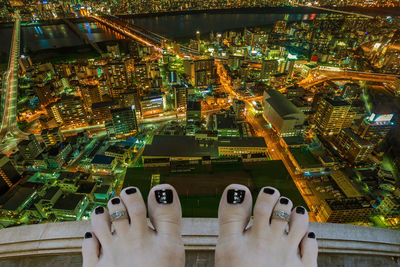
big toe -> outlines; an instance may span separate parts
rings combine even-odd
[[[249,189],[245,186],[237,184],[230,184],[224,191],[220,203],[218,213],[220,235],[220,239],[230,235],[242,234],[248,224],[251,214],[252,201],[252,197]]]
[[[182,213],[179,198],[175,189],[171,185],[165,184],[154,186],[151,190],[148,197],[148,204],[149,216],[152,223],[157,233],[172,235],[177,237],[181,235],[182,221]]]

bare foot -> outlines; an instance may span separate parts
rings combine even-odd
[[[148,199],[148,207],[150,220],[155,229],[149,228],[146,219],[146,208],[142,197],[138,189],[134,187],[127,188],[122,191],[119,198],[114,198],[109,201],[108,206],[108,211],[102,207],[97,207],[92,216],[91,223],[93,231],[85,234],[85,238],[82,245],[83,267],[92,267],[96,266],[100,267],[140,267],[144,266],[149,267],[157,267],[161,266],[172,267],[183,267],[185,262],[185,254],[183,244],[181,237],[181,208],[179,199],[175,190],[172,186],[164,184],[156,186],[151,189]],[[110,215],[117,211],[122,211],[127,213],[127,218],[118,219],[111,223],[110,219]],[[111,233],[111,224],[113,225],[116,233]]]
[[[280,197],[279,191],[270,187],[263,188],[259,194],[254,209],[254,222],[252,226],[245,230],[251,216],[252,202],[252,197],[248,188],[242,185],[233,184],[227,187],[224,192],[219,207],[219,222],[220,234],[216,250],[216,267],[242,267],[246,266],[257,267],[269,266],[278,267],[294,267],[301,266],[312,267],[317,266],[317,260],[318,248],[315,234],[311,232],[307,232],[308,224],[308,215],[306,210],[302,207],[297,207],[292,210],[292,202],[288,199],[284,197]],[[282,211],[288,214],[289,223],[283,219],[272,215],[274,211]],[[285,231],[289,224],[289,232]]]

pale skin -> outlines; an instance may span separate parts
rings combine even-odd
[[[118,198],[111,199],[107,206],[108,210],[103,208],[96,208],[92,216],[92,232],[86,233],[82,247],[83,267],[138,266],[157,267],[161,266],[170,267],[176,267],[185,266],[185,253],[181,236],[182,223],[181,208],[178,195],[172,185],[162,184],[151,189],[147,202],[148,212],[152,227],[147,225],[146,216],[146,207],[140,192],[137,188],[131,187],[124,189]],[[245,230],[251,216],[252,198],[248,188],[241,185],[230,185],[225,190],[222,196],[219,208],[219,221],[220,233],[216,249],[215,260],[215,267],[272,266],[299,266],[312,267],[317,266],[318,247],[314,234],[307,232],[308,224],[308,215],[304,208],[292,208],[292,202],[286,198],[281,197],[278,190],[271,188],[260,191],[254,209],[254,222],[252,226]],[[290,214],[289,223],[282,219],[274,217],[270,219],[274,210],[281,210]],[[110,223],[110,215],[116,211],[126,211],[128,217]],[[289,224],[289,232],[284,231]]]

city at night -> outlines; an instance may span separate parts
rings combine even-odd
[[[0,266],[167,267],[316,267],[365,267],[369,266],[400,267],[400,0],[157,0],[0,0],[0,231]]]

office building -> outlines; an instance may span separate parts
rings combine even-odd
[[[136,116],[135,109],[131,107],[127,108],[120,108],[111,110],[111,115],[113,123],[113,126],[115,133],[116,136],[125,136],[135,134],[138,130],[138,128]]]
[[[160,94],[156,94],[158,95],[143,96],[140,102],[141,106],[141,110],[142,116],[148,116],[156,114],[162,113],[164,109],[164,100],[162,95]]]
[[[320,222],[335,223],[346,223],[365,222],[369,222],[369,217],[373,209],[368,200],[364,198],[346,198],[342,199],[326,199],[321,201],[321,205],[319,211],[317,212],[317,216]]]
[[[264,109],[263,116],[272,126],[277,131],[279,135],[283,137],[300,135],[304,129],[303,124],[304,126],[305,117],[304,113],[299,110],[293,103],[289,101],[286,97],[276,90],[269,89],[264,92],[263,99]]]
[[[50,129],[46,129],[42,130],[41,135],[43,141],[46,146],[46,147],[54,145],[62,142],[63,141],[63,137],[60,131],[59,127],[57,127]]]

